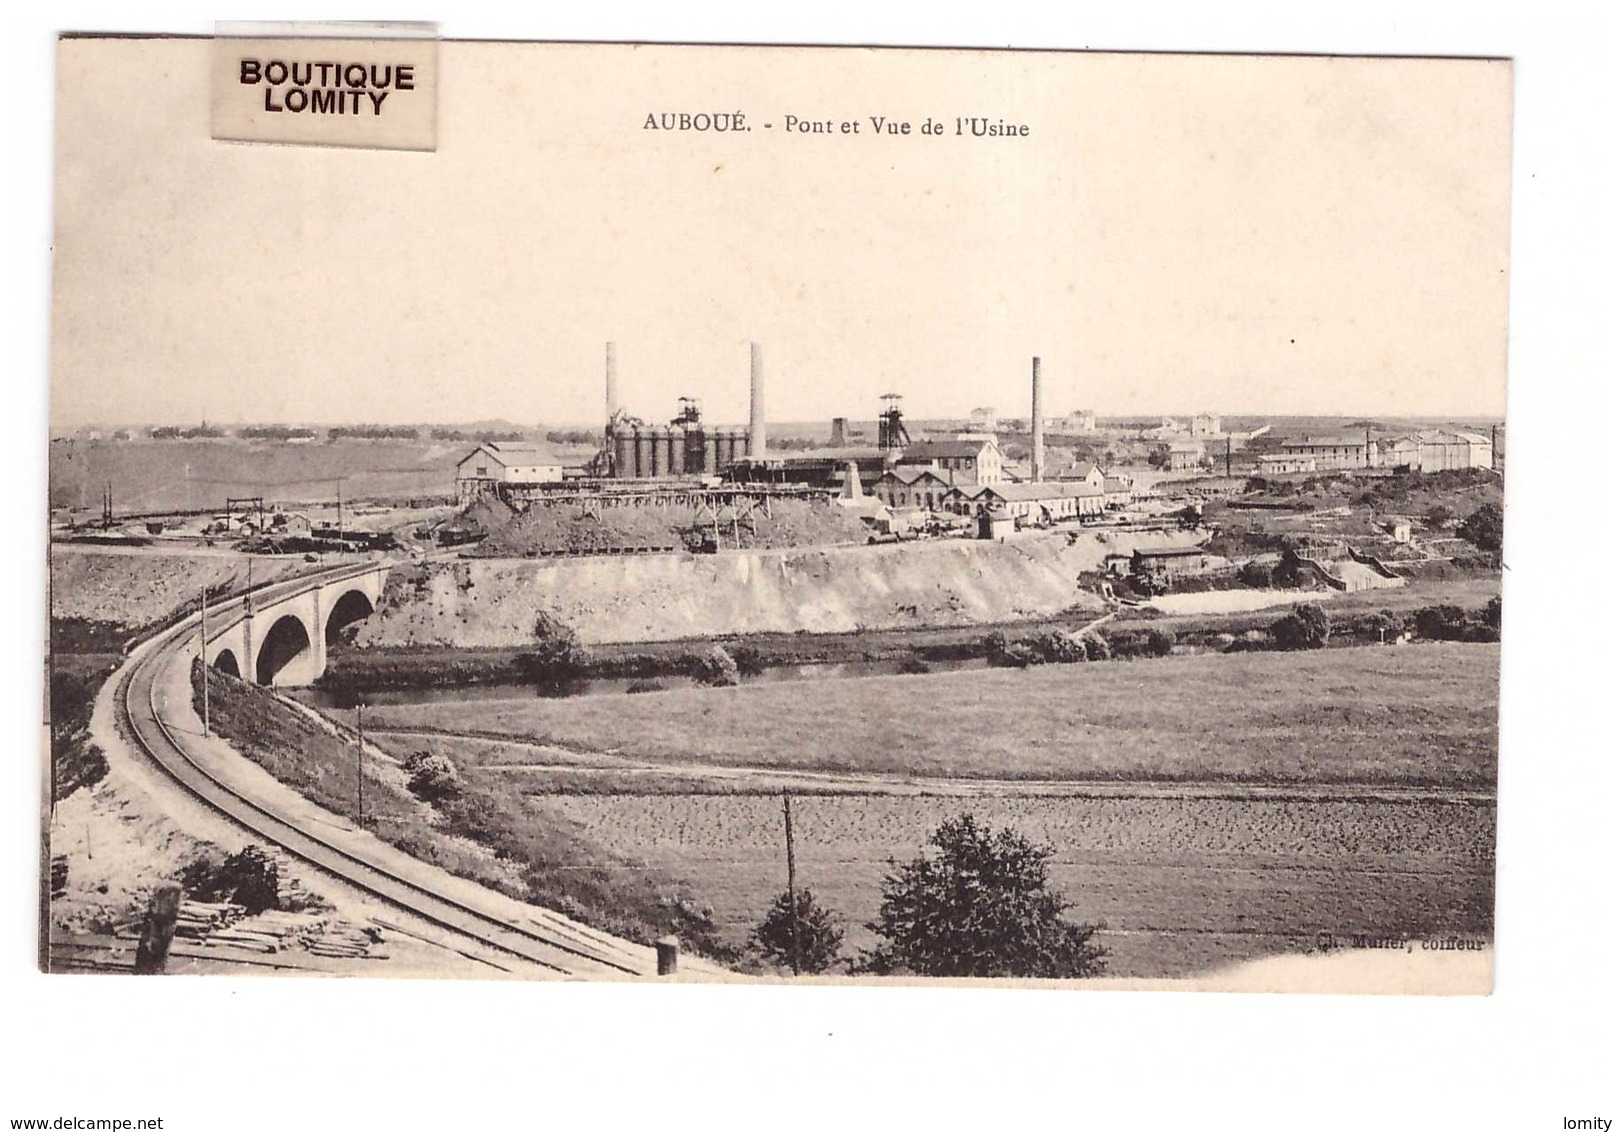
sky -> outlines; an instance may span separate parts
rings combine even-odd
[[[115,423],[601,422],[604,342],[616,342],[621,404],[649,420],[673,416],[679,395],[699,396],[714,422],[746,420],[750,341],[762,343],[772,421],[874,417],[881,393],[902,393],[913,418],[962,416],[985,404],[1007,418],[1028,413],[1031,356],[1042,356],[1048,416],[1086,407],[1108,415],[1214,412],[1497,417],[1503,414],[1508,291],[1510,64],[1497,61],[482,43],[441,43],[437,153],[218,143],[209,137],[209,40],[80,40],[60,44],[53,284],[52,428]],[[739,134],[646,131],[649,111],[744,111],[753,130]],[[955,118],[980,115],[1028,126],[1027,138],[957,138]],[[861,124],[856,135],[787,133],[785,116]],[[912,123],[909,136],[874,134],[871,116]],[[947,123],[946,137],[920,135],[925,117]]]

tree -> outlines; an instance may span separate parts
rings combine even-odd
[[[838,961],[844,935],[843,929],[828,910],[817,904],[810,888],[799,888],[795,895],[799,924],[799,972],[815,974],[826,971]],[[778,895],[765,919],[754,931],[753,941],[769,962],[782,967],[792,967],[794,958],[794,916],[790,913],[789,894],[785,891]]]
[[[1496,554],[1502,550],[1503,530],[1503,509],[1494,503],[1487,503],[1480,507],[1461,523],[1458,529],[1458,535],[1483,550]]]
[[[1009,827],[994,834],[968,814],[944,821],[929,839],[937,852],[923,854],[886,877],[878,919],[867,925],[883,942],[863,954],[856,969],[865,973],[965,977],[1086,977],[1103,973],[1106,952],[1091,941],[1098,926],[1079,924],[1062,918],[1070,904],[1046,887],[1053,847],[1034,844]]]
[[[519,656],[516,662],[525,675],[533,679],[555,680],[576,674],[586,664],[586,655],[577,632],[569,625],[543,611],[537,615],[534,632],[537,644],[534,649]]]
[[[739,683],[740,677],[738,665],[727,651],[717,644],[694,659],[694,677],[702,684],[713,686],[733,686]]]
[[[1318,604],[1303,602],[1295,605],[1289,614],[1273,623],[1271,631],[1276,642],[1281,648],[1290,649],[1321,648],[1327,645],[1330,636],[1331,626],[1328,616]]]

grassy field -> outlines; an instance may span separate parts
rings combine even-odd
[[[1152,660],[761,685],[722,689],[682,689],[631,696],[378,706],[374,725],[532,739],[578,750],[619,751],[638,758],[671,762],[992,778],[1366,783],[1489,787],[1496,781],[1497,646],[1435,643],[1402,647],[1176,657]]]

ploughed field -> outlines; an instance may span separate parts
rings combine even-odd
[[[847,924],[846,955],[875,942],[863,925],[876,915],[889,862],[911,860],[940,821],[968,810],[979,819],[1055,845],[1051,883],[1073,903],[1072,918],[1107,925],[1099,938],[1110,951],[1109,975],[1176,978],[1263,956],[1313,950],[1318,932],[1331,932],[1344,945],[1352,934],[1418,938],[1491,938],[1495,823],[1491,803],[1300,801],[1153,798],[1013,797],[964,799],[898,796],[808,795],[794,800],[797,879]],[[785,882],[781,802],[768,794],[549,795],[530,799],[538,821],[575,823],[618,858],[642,866],[656,887],[684,883],[696,901],[709,907],[722,938],[743,945]]]
[[[468,781],[517,799],[537,828],[572,828],[656,889],[688,891],[726,943],[742,947],[785,882],[782,812],[770,775],[782,769],[930,775],[936,782],[823,784],[795,798],[797,877],[848,926],[846,955],[874,942],[863,925],[876,915],[890,863],[911,860],[941,821],[966,811],[1056,847],[1051,878],[1079,921],[1103,922],[1111,975],[1173,978],[1263,956],[1311,950],[1319,935],[1490,939],[1493,915],[1497,646],[1432,644],[1284,653],[1206,656],[574,698],[403,705],[368,709],[368,725],[394,754],[425,748],[451,756]],[[948,797],[939,778],[982,779],[975,793]],[[1023,785],[1018,779],[1070,780],[1074,787]]]
[[[1495,782],[1499,650],[1496,645],[1435,643],[1302,652],[1198,656],[722,688],[688,688],[621,697],[545,698],[382,706],[370,713],[375,726],[515,738],[582,751],[611,752],[650,762],[952,777],[1084,780],[1233,781],[1491,787]],[[536,749],[537,762],[554,756]]]

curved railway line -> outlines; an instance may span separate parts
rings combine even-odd
[[[539,908],[534,913],[554,922],[531,927],[493,914],[343,848],[294,815],[279,814],[210,773],[186,748],[186,732],[178,732],[164,720],[158,680],[175,664],[188,663],[191,653],[185,642],[198,630],[196,614],[161,632],[115,679],[122,682],[114,689],[118,714],[135,744],[165,775],[200,802],[236,825],[339,880],[451,932],[568,977],[621,977],[650,974],[653,967],[651,950],[646,962],[639,962],[638,947],[628,941],[608,941],[592,931]],[[345,577],[343,570],[328,570],[269,587],[258,595],[261,602],[272,591],[290,596],[313,584],[327,584]],[[217,619],[211,610],[207,631],[211,634],[230,628],[234,618]]]

